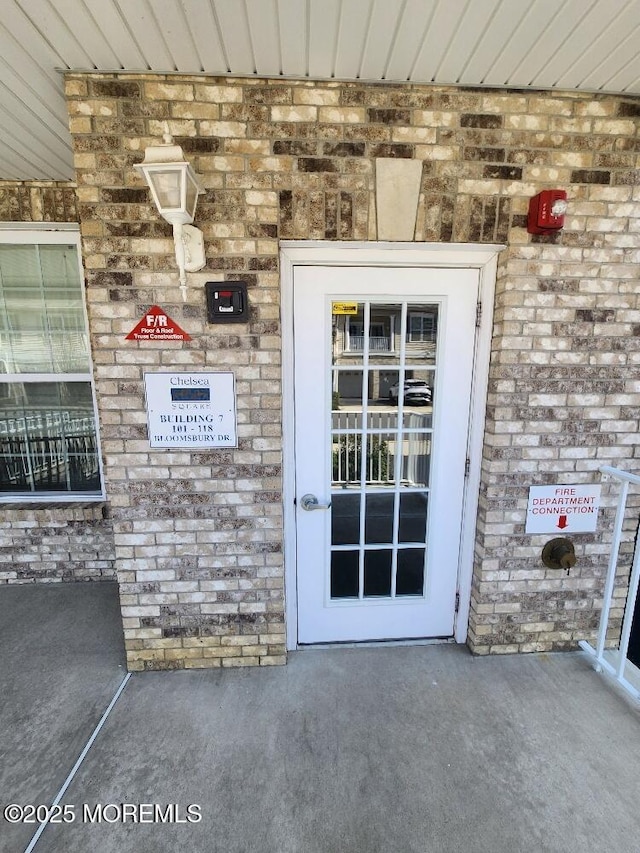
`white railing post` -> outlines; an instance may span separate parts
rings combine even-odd
[[[626,678],[625,671],[629,663],[627,656],[640,578],[640,543],[637,538],[632,564],[618,650],[614,653],[615,667],[605,656],[605,644],[615,584],[624,518],[628,497],[629,484],[640,485],[640,476],[608,466],[604,466],[599,469],[603,475],[610,476],[621,483],[604,592],[598,635],[597,645],[595,649],[586,641],[581,641],[578,645],[594,659],[594,665],[597,671],[604,671],[613,676],[620,685],[637,700],[640,700],[640,690]]]
[[[628,481],[623,481],[618,501],[609,562],[605,585],[596,652],[599,662],[602,657],[604,650],[615,581],[625,510],[629,485]]]
[[[626,603],[621,635],[620,641],[618,667],[617,674],[619,679],[623,676],[626,663],[629,643],[634,614],[640,576],[640,549],[636,543],[632,567],[629,582],[629,589]]]

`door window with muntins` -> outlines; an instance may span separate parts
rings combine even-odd
[[[356,316],[333,315],[331,331],[332,371],[331,452],[331,546],[330,599],[394,599],[425,594],[430,465],[437,365],[437,343],[438,305],[400,302],[390,304],[367,300],[359,302]]]

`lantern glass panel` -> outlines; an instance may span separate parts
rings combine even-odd
[[[192,220],[195,216],[195,211],[197,203],[198,193],[198,186],[194,181],[191,175],[187,172],[186,176],[187,180],[186,191],[186,209]]]
[[[149,177],[153,187],[161,211],[168,209],[173,209],[180,208],[181,204],[181,186],[182,170],[173,168],[165,170],[154,170],[149,173]]]

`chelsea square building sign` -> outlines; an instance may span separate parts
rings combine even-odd
[[[237,447],[235,383],[233,372],[210,373],[159,373],[145,374],[145,386],[150,447]]]

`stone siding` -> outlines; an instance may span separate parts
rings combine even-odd
[[[67,507],[45,509],[25,509],[3,508],[0,524],[0,584],[51,583],[63,582],[115,580],[113,534],[110,520],[103,518],[102,507]]]
[[[416,158],[424,164],[415,235],[417,241],[505,243],[499,265],[469,642],[476,653],[562,649],[594,634],[606,564],[606,533],[576,536],[578,564],[568,575],[543,568],[539,556],[546,537],[523,534],[529,484],[594,482],[603,463],[638,469],[639,384],[633,367],[640,361],[640,306],[636,276],[640,225],[639,100],[599,95],[176,76],[68,74],[66,84],[75,159],[102,434],[130,668],[157,669],[284,662],[278,241],[282,239],[376,240],[375,173],[377,158]],[[183,452],[148,448],[142,374],[162,370],[233,369],[238,384],[238,450]],[[147,190],[132,167],[163,134],[165,122],[206,184],[195,219],[206,235],[207,270],[191,275],[187,304],[179,299],[170,227],[158,217]],[[202,284],[211,279],[241,279],[250,284],[251,322],[228,329],[206,325]],[[559,187],[568,191],[569,210],[562,233],[532,237],[526,230],[527,202],[541,189]],[[193,337],[190,342],[136,344],[123,340],[150,305],[158,303]]]
[[[38,223],[49,222],[66,223],[79,221],[76,203],[75,184],[63,182],[16,182],[0,181],[0,222],[31,222]]]

